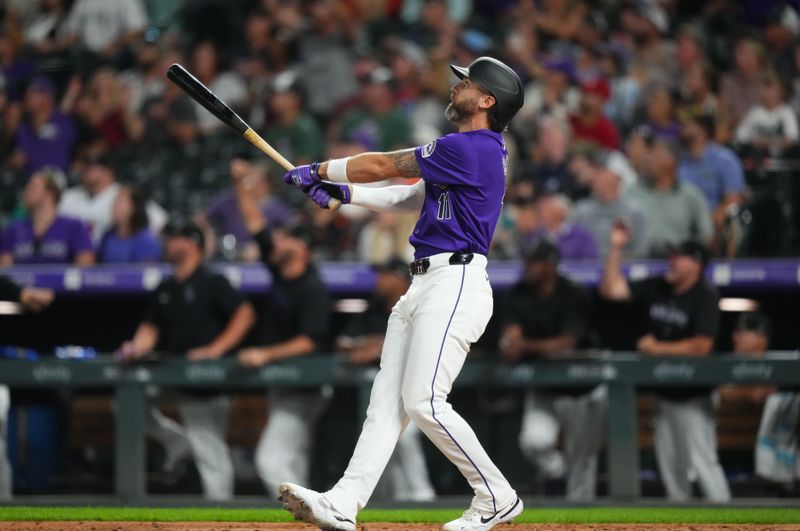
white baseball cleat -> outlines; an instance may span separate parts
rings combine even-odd
[[[356,531],[354,518],[349,518],[337,511],[321,493],[290,483],[283,483],[279,485],[280,500],[283,505],[297,520],[315,525],[324,531]]]
[[[523,503],[518,497],[514,502],[502,508],[494,513],[488,513],[479,511],[471,507],[465,511],[461,517],[445,524],[442,529],[445,531],[487,531],[500,524],[513,522],[512,521],[523,512]]]

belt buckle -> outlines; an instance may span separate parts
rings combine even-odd
[[[429,259],[425,258],[409,263],[409,271],[412,276],[421,275],[426,273],[430,265]]]

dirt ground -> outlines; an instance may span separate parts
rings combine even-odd
[[[296,523],[197,523],[125,522],[0,522],[0,531],[276,531],[280,530],[291,531],[317,531],[314,526]],[[494,529],[498,531],[556,531],[583,530],[596,531],[696,531],[724,530],[729,531],[800,531],[800,525],[665,525],[660,524],[620,525],[605,524],[579,525],[568,524],[560,525],[549,524],[543,525],[525,524],[523,525],[501,525]],[[359,525],[358,531],[428,531],[441,530],[440,526],[425,524],[368,523]]]

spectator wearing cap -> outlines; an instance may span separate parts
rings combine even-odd
[[[598,252],[596,243],[592,233],[583,227],[570,221],[571,202],[567,197],[559,194],[552,194],[541,197],[537,202],[537,208],[540,220],[540,227],[532,236],[533,242],[521,242],[528,247],[542,241],[552,242],[558,249],[561,257],[575,260],[594,259],[598,257]]]
[[[677,173],[680,153],[676,144],[665,139],[647,139],[645,178],[628,190],[627,194],[629,198],[637,203],[648,216],[647,255],[651,257],[663,257],[667,255],[669,247],[688,239],[694,239],[704,242],[710,242],[714,232],[709,207],[702,193],[695,185],[680,180]]]
[[[675,116],[674,102],[672,94],[668,87],[662,84],[655,84],[650,86],[643,96],[645,104],[646,125],[650,127],[653,135],[657,138],[665,138],[671,141],[677,142],[679,140],[681,127]]]
[[[98,261],[102,263],[128,263],[157,262],[161,256],[161,245],[149,227],[145,196],[135,185],[125,185],[120,187],[112,207],[112,226],[103,236],[98,247]]]
[[[145,31],[148,21],[144,6],[140,0],[77,0],[72,6],[60,32],[61,36],[60,48],[69,49],[77,46],[105,60],[116,59],[120,53],[126,50],[128,46],[140,38]]]
[[[718,329],[720,316],[717,291],[704,280],[704,272],[709,255],[703,244],[688,239],[671,249],[668,271],[664,275],[633,282],[627,280],[621,270],[622,252],[631,235],[625,226],[615,226],[610,236],[611,250],[606,260],[599,292],[602,297],[617,301],[631,301],[640,305],[647,317],[646,333],[638,340],[636,348],[642,355],[661,357],[683,356],[704,357],[711,354]],[[655,452],[661,477],[669,499],[673,501],[688,501],[692,495],[691,475],[695,473],[704,497],[709,501],[726,502],[730,500],[730,492],[725,474],[718,460],[711,389],[700,387],[670,387],[653,389],[657,397],[654,422]]]
[[[712,216],[715,230],[715,240],[720,239],[730,219],[731,209],[742,202],[745,189],[743,169],[739,157],[731,150],[714,142],[715,123],[713,116],[686,114],[682,116],[681,138],[686,149],[678,167],[678,177],[683,182],[691,183],[702,191]]]
[[[587,334],[589,326],[589,298],[584,289],[557,272],[561,254],[556,246],[546,241],[536,246],[526,255],[522,278],[507,293],[504,306],[500,348],[502,359],[507,362],[517,362],[523,359],[552,359],[565,357],[581,345]],[[524,456],[535,465],[541,477],[549,479],[560,478],[566,474],[567,497],[572,500],[590,500],[595,496],[597,461],[600,437],[595,436],[603,430],[605,408],[602,390],[581,388],[572,390],[560,389],[526,392],[519,443]],[[557,451],[558,433],[563,430],[564,453]]]
[[[224,257],[256,262],[259,257],[258,250],[246,226],[238,205],[237,197],[232,190],[223,190],[209,199],[206,208],[195,216],[195,221],[205,233],[208,254],[213,255],[220,251]],[[272,185],[266,164],[255,164],[250,167],[252,173],[243,179],[243,186],[253,197],[271,226],[276,227],[284,225],[291,219],[292,213],[289,207],[283,200],[272,194]]]
[[[377,151],[387,151],[407,147],[411,141],[412,129],[407,117],[396,105],[395,99],[389,84],[391,77],[391,71],[382,67],[378,67],[371,72],[363,82],[361,87],[359,101],[356,107],[347,112],[342,118],[340,135],[346,138],[358,138]]]
[[[345,353],[353,364],[361,366],[377,366],[380,359],[389,317],[392,309],[410,285],[410,279],[408,261],[398,258],[392,258],[375,266],[375,289],[365,311],[356,315],[345,324],[336,340],[336,349]],[[398,444],[384,474],[389,480],[392,499],[399,501],[432,501],[435,497],[435,491],[430,481],[420,440],[420,433],[414,424],[410,423],[399,439]]]
[[[86,223],[91,229],[93,241],[97,243],[112,225],[112,215],[114,202],[120,190],[120,184],[116,182],[116,176],[111,158],[107,155],[98,155],[85,161],[80,174],[81,184],[68,189],[64,193],[59,206],[59,210],[62,214],[80,219]],[[166,223],[167,215],[163,208],[151,200],[147,200],[146,207],[150,229],[155,233],[159,233]]]
[[[646,256],[647,237],[646,239],[647,222],[643,211],[627,196],[622,194],[621,174],[626,170],[619,164],[620,157],[607,155],[600,165],[594,168],[590,182],[592,195],[576,203],[569,218],[572,223],[583,227],[591,233],[597,246],[600,257],[604,259],[610,250],[609,237],[613,225],[617,223],[626,223],[631,228],[631,240],[623,251],[627,258],[641,258]]]
[[[23,201],[30,216],[26,219],[12,223],[6,228],[0,241],[0,265],[50,263],[75,264],[81,266],[94,265],[95,256],[89,233],[86,227],[80,220],[65,216],[58,215],[57,206],[66,179],[58,168],[42,168],[31,176],[24,190]]]
[[[24,101],[25,118],[19,126],[15,140],[15,148],[7,162],[12,169],[21,170],[26,176],[45,166],[54,167],[66,172],[69,167],[71,154],[77,139],[77,131],[72,118],[60,112],[57,107],[55,86],[51,80],[43,75],[33,79],[25,92]]]
[[[253,171],[243,160],[233,160],[231,164],[231,176],[245,225],[259,248],[261,259],[271,273],[273,284],[262,310],[257,346],[244,349],[238,353],[238,361],[248,368],[257,368],[286,359],[307,355],[325,349],[329,330],[330,306],[327,291],[312,260],[310,245],[311,236],[302,224],[273,229],[253,198],[244,187],[244,181]],[[277,495],[279,483],[286,482],[307,483],[314,426],[327,405],[327,398],[321,389],[304,390],[287,388],[271,388],[268,393],[269,421],[261,436],[255,455],[257,473],[271,495]]]
[[[732,335],[733,353],[739,355],[760,359],[764,357],[769,347],[771,332],[771,321],[766,315],[756,312],[749,312],[739,315]],[[759,385],[753,386],[725,385],[719,388],[720,397],[724,402],[752,404],[761,408],[768,397],[776,391],[775,386]]]
[[[286,71],[278,75],[272,83],[272,89],[269,99],[269,108],[271,117],[265,136],[269,143],[288,159],[297,164],[306,164],[319,159],[323,154],[323,140],[321,131],[315,120],[303,110],[303,100],[302,89],[295,73]]]
[[[726,115],[730,117],[731,127],[735,128],[753,106],[758,105],[761,81],[765,71],[764,64],[765,60],[763,47],[759,41],[749,37],[742,37],[736,43],[733,50],[734,68],[721,76],[719,91],[722,108]]]
[[[734,139],[737,143],[761,149],[767,149],[773,154],[779,154],[787,147],[797,144],[800,137],[800,133],[797,116],[794,110],[786,101],[786,91],[783,83],[776,73],[770,71],[761,78],[759,94],[759,102],[750,108],[736,129]]]
[[[219,359],[234,350],[255,322],[255,312],[241,292],[237,291],[223,275],[213,272],[203,264],[204,246],[202,231],[192,223],[179,226],[171,225],[166,228],[165,257],[174,268],[173,276],[162,281],[153,293],[145,314],[132,339],[122,344],[117,355],[123,362],[133,362],[156,350],[194,362]],[[204,495],[208,499],[221,501],[232,499],[234,491],[234,475],[232,459],[226,440],[227,422],[230,406],[228,399],[214,390],[180,394],[169,402],[177,405],[183,424],[179,425],[163,416],[155,407],[151,408],[148,420],[148,433],[164,445],[168,456],[175,455],[188,444],[200,476]]]
[[[575,138],[592,142],[607,149],[618,149],[620,144],[618,132],[615,125],[604,115],[604,107],[610,96],[610,87],[604,79],[596,79],[582,84],[582,95],[580,107],[577,114],[573,114],[570,118],[571,127]]]

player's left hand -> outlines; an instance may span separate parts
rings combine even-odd
[[[250,368],[257,368],[267,364],[270,360],[270,358],[268,350],[263,348],[254,348],[252,347],[241,350],[238,354],[237,359],[244,366]]]
[[[350,187],[346,184],[324,182],[320,182],[310,187],[306,193],[310,199],[323,209],[328,209],[331,199],[338,199],[342,204],[346,204],[350,203],[351,197]]]
[[[637,350],[642,353],[649,354],[657,354],[658,340],[651,334],[647,334],[639,339],[637,342]]]
[[[319,163],[317,162],[310,163],[312,164],[298,166],[289,171],[284,174],[283,179],[284,183],[295,186],[305,193],[315,184],[320,182],[321,179],[318,173]]]

